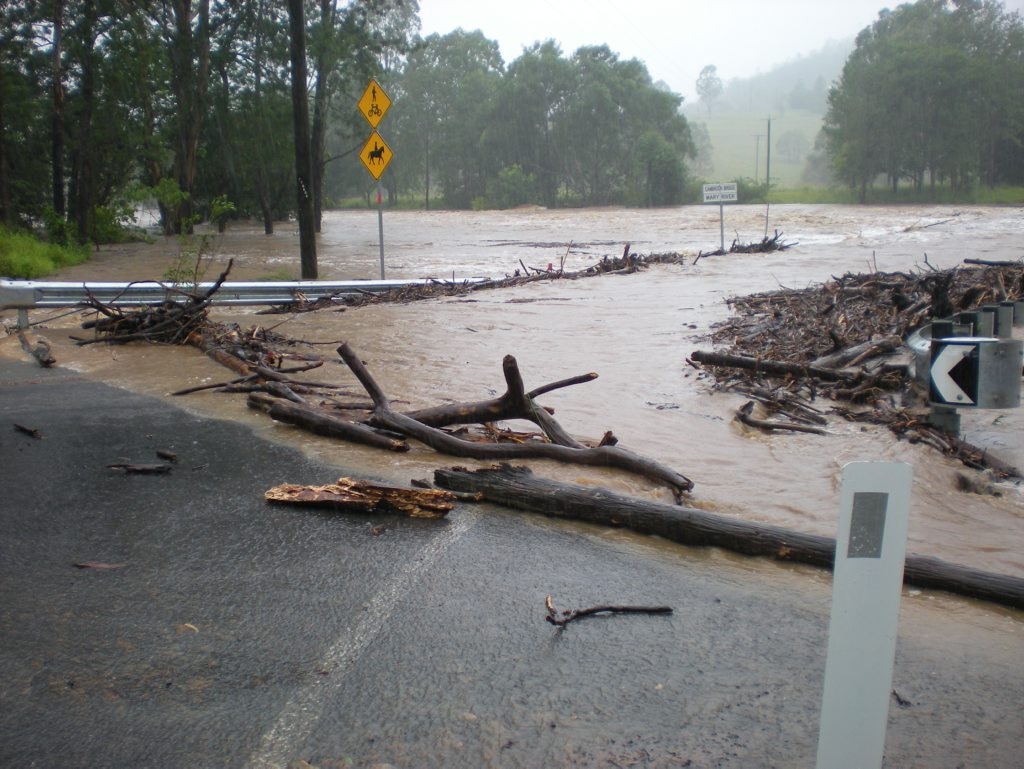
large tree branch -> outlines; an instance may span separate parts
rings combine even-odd
[[[602,446],[595,448],[575,448],[563,445],[542,443],[528,444],[484,444],[462,440],[425,424],[410,416],[396,412],[391,407],[387,397],[352,348],[345,343],[337,349],[339,354],[370,396],[374,404],[373,423],[411,437],[446,455],[489,460],[539,458],[584,465],[614,467],[662,482],[671,487],[677,496],[693,489],[693,482],[676,471],[616,446]]]

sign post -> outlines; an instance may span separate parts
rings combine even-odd
[[[376,129],[391,105],[391,100],[376,80],[371,80],[357,103],[358,109],[374,130],[360,152],[360,159],[370,174],[377,182],[377,196],[380,261],[380,276],[383,281],[385,275],[382,196],[381,176],[393,157],[391,150]]]
[[[910,466],[902,463],[859,462],[846,465],[843,473],[833,581],[833,592],[816,769],[880,769],[882,763],[895,653],[909,513],[912,475]]]
[[[703,185],[703,201],[705,204],[718,202],[720,210],[720,248],[724,253],[724,203],[729,202],[737,202],[738,198],[737,183],[717,183]]]

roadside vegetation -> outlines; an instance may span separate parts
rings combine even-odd
[[[85,262],[89,256],[89,248],[78,245],[61,245],[44,241],[29,232],[14,232],[0,225],[0,276],[15,279],[37,279],[50,274],[62,268]]]

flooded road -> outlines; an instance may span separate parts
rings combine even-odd
[[[285,316],[256,316],[256,309],[217,309],[217,319],[269,326],[288,337],[319,344],[314,349],[332,360],[331,381],[351,382],[354,395],[361,390],[332,352],[342,340],[354,346],[398,407],[412,409],[442,402],[483,399],[504,391],[500,359],[507,353],[517,358],[528,389],[577,374],[597,372],[598,380],[543,396],[565,428],[577,436],[594,439],[611,429],[625,447],[675,468],[696,481],[692,503],[702,508],[834,536],[839,477],[847,461],[879,459],[910,462],[914,469],[914,498],[908,550],[999,572],[1024,576],[1024,500],[1016,483],[999,484],[997,496],[957,492],[958,475],[978,475],[924,447],[896,442],[886,429],[830,420],[828,436],[763,434],[741,426],[732,418],[743,399],[710,391],[685,359],[696,349],[708,349],[711,326],[729,316],[726,298],[783,287],[802,288],[847,272],[941,269],[959,265],[967,257],[1000,260],[1024,258],[1024,212],[1020,208],[777,206],[768,211],[767,230],[794,246],[774,254],[708,257],[682,266],[657,266],[638,274],[545,283],[424,302]],[[387,212],[384,219],[387,278],[505,276],[523,265],[542,267],[564,261],[566,271],[580,270],[605,256],[619,256],[627,241],[637,253],[696,253],[717,248],[720,224],[715,206],[676,209],[478,212]],[[43,324],[60,363],[123,387],[154,395],[226,379],[224,371],[193,350],[143,346],[74,348],[66,340],[80,322],[75,315]],[[200,413],[238,420],[357,473],[403,483],[452,462],[422,449],[396,457],[308,436],[249,412],[240,396],[205,393],[174,399],[175,404]],[[376,212],[327,213],[318,251],[321,279],[379,278]],[[267,238],[255,227],[238,226],[212,239],[209,280],[233,257],[235,280],[297,271],[297,234],[290,226]],[[179,246],[174,239],[105,248],[89,262],[55,276],[67,280],[153,279],[165,273]],[[1024,466],[1024,418],[1019,410],[962,412],[966,437],[1017,466]],[[615,471],[540,464],[538,471],[569,481],[604,485],[620,491],[666,500],[665,491]],[[739,206],[725,208],[725,231],[742,242],[758,241],[766,231],[765,207]],[[4,350],[17,355],[16,340],[6,339]]]
[[[385,536],[371,536],[363,519],[268,509],[260,496],[291,447],[305,452],[309,475],[321,468],[403,484],[457,462],[418,447],[398,456],[311,436],[247,410],[244,396],[206,392],[171,398],[172,391],[233,376],[191,348],[75,346],[81,315],[34,311],[35,332],[49,339],[60,367],[122,389],[125,407],[106,388],[87,381],[80,390],[95,401],[76,445],[59,439],[63,415],[83,408],[74,398],[49,399],[28,375],[17,385],[39,401],[23,407],[53,439],[30,445],[58,453],[56,483],[16,486],[9,530],[39,529],[41,546],[24,544],[8,578],[10,630],[31,654],[8,656],[18,673],[4,692],[17,714],[11,764],[44,755],[55,765],[280,766],[299,756],[325,766],[555,767],[810,766],[813,760],[832,582],[827,572],[483,506],[460,506],[441,527],[389,520]],[[897,442],[885,429],[830,419],[827,436],[752,433],[733,419],[742,397],[711,393],[685,357],[710,345],[711,328],[729,315],[727,297],[819,283],[841,273],[953,267],[966,258],[1024,258],[1024,210],[1008,208],[773,207],[768,225],[796,246],[775,254],[713,257],[626,275],[549,282],[452,298],[295,315],[257,315],[254,309],[216,308],[216,319],[266,327],[311,344],[332,362],[309,375],[364,394],[332,352],[344,340],[353,346],[399,409],[491,397],[504,391],[501,356],[515,355],[528,389],[593,370],[599,379],[542,396],[570,434],[594,439],[611,429],[625,447],[683,472],[697,483],[690,504],[728,515],[834,536],[842,467],[851,460],[909,461],[915,476],[908,551],[1024,577],[1024,497],[1016,483],[997,484],[998,496],[958,492],[957,474],[977,475],[923,447]],[[1024,746],[1020,716],[1022,612],[930,591],[904,590],[894,688],[911,704],[891,705],[886,766],[1011,766]],[[718,209],[650,210],[386,213],[387,278],[502,276],[525,264],[580,269],[631,244],[638,254],[708,251],[718,246]],[[375,212],[340,212],[327,215],[318,258],[323,278],[379,278]],[[174,436],[207,472],[138,480],[147,505],[122,508],[121,479],[78,470]],[[235,258],[234,279],[258,278],[297,269],[297,237],[290,227],[267,239],[257,228],[237,227],[216,240],[207,279]],[[176,241],[102,249],[91,262],[56,276],[70,281],[159,278],[176,259]],[[967,438],[1024,467],[1024,422],[1019,410],[963,412]],[[671,617],[598,619],[556,631],[542,621],[542,600],[551,591],[559,607],[603,603],[672,604]],[[68,586],[64,552],[84,541],[113,547],[109,560],[130,561],[125,578]],[[537,474],[667,501],[666,490],[612,470],[530,462]],[[764,208],[726,208],[726,230],[748,243],[765,234]],[[84,517],[63,495],[80,477],[97,478],[96,509]],[[16,521],[41,495],[52,514]],[[248,430],[222,429],[209,416],[242,424],[270,442],[250,441]],[[0,356],[25,358],[14,336],[0,340]],[[133,393],[156,396],[190,414],[158,409]],[[22,475],[38,472],[20,452]]]

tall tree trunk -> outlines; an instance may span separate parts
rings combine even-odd
[[[93,140],[92,123],[95,104],[95,43],[98,19],[95,2],[86,0],[81,9],[82,19],[79,38],[81,75],[80,84],[81,111],[78,117],[79,126],[76,149],[74,210],[78,241],[83,244],[89,241],[92,234],[96,194],[96,183],[92,144]]]
[[[323,173],[325,166],[327,115],[330,105],[329,77],[332,66],[332,59],[326,41],[332,37],[327,31],[333,29],[335,23],[337,8],[337,0],[320,0],[321,43],[315,59],[315,83],[312,134],[312,174],[313,186],[315,227],[316,233],[321,231],[323,201]]]
[[[254,99],[262,130],[265,135],[269,134],[264,115],[262,88],[265,49],[262,21],[265,17],[265,4],[262,0],[258,3],[254,62],[253,63],[254,89]],[[257,142],[255,149],[255,178],[256,192],[266,235],[274,235],[274,223],[270,197],[267,164],[262,142]]]
[[[229,140],[229,136],[233,131],[229,122],[227,130],[224,125],[231,119],[231,112],[230,81],[226,66],[221,65],[220,69],[221,85],[221,92],[218,107],[214,114],[216,126],[224,157],[225,164],[232,190],[232,200],[236,202],[241,200],[242,192],[235,161],[234,144]]]
[[[171,45],[172,77],[177,108],[177,123],[173,175],[185,197],[174,213],[173,231],[178,234],[193,232],[193,203],[192,196],[197,168],[200,135],[205,109],[210,59],[209,0],[200,0],[195,12],[197,23],[194,31],[192,26],[193,10],[192,0],[173,0],[175,31]]]
[[[4,69],[0,66],[0,208],[3,223],[9,227],[13,227],[15,218],[10,186],[9,165],[7,150],[6,129],[7,129],[4,116],[4,95],[5,91],[4,76]]]
[[[314,206],[312,190],[312,157],[310,135],[308,94],[306,84],[307,79],[304,12],[303,0],[288,0],[290,29],[291,86],[296,169],[297,206],[300,235],[301,279],[314,279],[318,278]]]
[[[53,34],[53,42],[51,56],[52,98],[51,143],[52,179],[52,205],[56,214],[62,217],[66,214],[64,182],[64,96],[62,58],[64,0],[53,0],[52,12]]]
[[[430,175],[430,140],[429,131],[425,135],[425,147],[424,151],[425,161],[425,209],[430,211],[430,184],[431,180]]]

